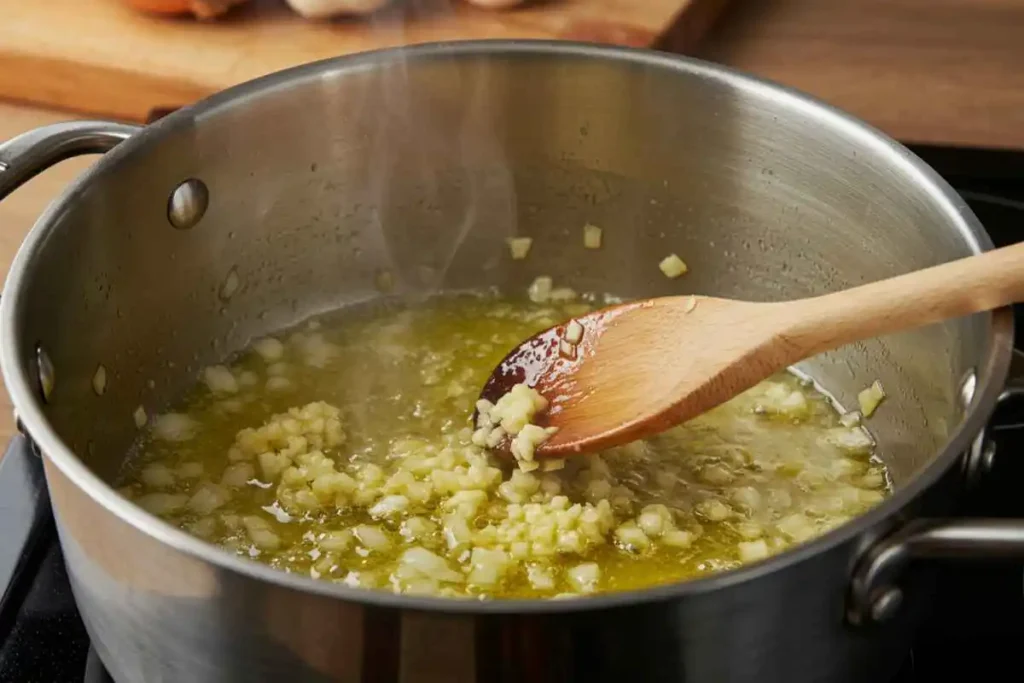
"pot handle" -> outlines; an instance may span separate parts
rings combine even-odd
[[[870,548],[855,565],[851,582],[847,612],[848,621],[856,625],[868,625],[887,621],[896,615],[903,600],[903,593],[897,582],[911,561],[923,559],[958,560],[979,560],[1024,559],[1024,519],[992,518],[925,518],[908,522]],[[995,449],[986,429],[979,434],[965,460],[964,473],[969,485],[991,468],[995,454]],[[1013,367],[1024,367],[1024,355],[1015,349],[1010,381],[998,399],[999,404],[1024,396],[1024,374]]]
[[[39,173],[61,161],[74,156],[106,152],[143,128],[139,126],[103,121],[74,121],[48,125],[26,132],[0,144],[0,200]]]

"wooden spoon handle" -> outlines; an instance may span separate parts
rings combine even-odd
[[[805,352],[805,357],[850,343],[1024,301],[1024,242],[839,292],[781,305],[792,306],[791,324],[785,335],[792,344]]]

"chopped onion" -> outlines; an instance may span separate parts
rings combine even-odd
[[[583,237],[584,246],[589,249],[599,249],[602,244],[602,234],[603,232],[601,228],[590,224],[584,225],[584,239]]]

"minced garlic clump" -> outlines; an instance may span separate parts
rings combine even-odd
[[[542,277],[530,289],[531,303],[472,297],[309,325],[284,337],[259,340],[235,362],[204,369],[199,384],[175,412],[133,418],[144,431],[121,491],[155,515],[228,550],[287,571],[357,587],[453,597],[564,597],[664,583],[761,559],[821,533],[881,500],[887,485],[883,467],[872,456],[873,442],[855,420],[842,421],[827,399],[793,376],[778,376],[711,412],[649,441],[563,461],[535,460],[534,449],[553,432],[532,423],[548,405],[537,392],[521,384],[493,404],[477,399],[479,388],[508,348],[541,329],[586,312],[591,304]],[[489,449],[507,438],[516,462]]]
[[[526,472],[532,472],[540,467],[545,471],[560,469],[564,463],[560,459],[549,460],[539,463],[534,460],[535,448],[557,432],[557,427],[542,427],[532,423],[536,415],[547,408],[548,402],[540,393],[525,384],[520,383],[515,385],[494,404],[482,398],[476,404],[478,414],[476,428],[471,439],[474,444],[482,447],[495,448],[506,438],[510,438],[510,451],[516,460],[520,469]]]

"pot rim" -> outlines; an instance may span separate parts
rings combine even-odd
[[[25,433],[59,471],[102,507],[142,533],[190,557],[238,575],[286,589],[372,606],[446,613],[503,614],[579,612],[620,607],[703,594],[750,582],[804,561],[842,545],[894,515],[943,476],[986,424],[1006,381],[1012,351],[1013,317],[1009,307],[989,313],[989,348],[976,372],[977,384],[972,405],[941,451],[908,483],[876,507],[818,538],[762,561],[699,578],[647,588],[569,600],[503,600],[483,601],[398,595],[382,591],[355,588],[288,573],[231,554],[143,511],[94,474],[55,433],[48,420],[25,361],[34,352],[17,333],[25,298],[22,285],[60,216],[70,209],[76,197],[123,158],[160,141],[164,132],[277,89],[320,78],[325,73],[371,68],[389,60],[427,60],[466,57],[548,57],[613,61],[666,70],[717,81],[743,92],[781,100],[791,109],[819,120],[888,158],[893,166],[920,183],[975,253],[993,248],[991,240],[964,200],[933,170],[910,151],[880,131],[826,103],[795,90],[717,64],[651,50],[563,41],[531,40],[480,40],[430,43],[366,52],[297,66],[237,85],[171,114],[116,147],[71,184],[41,215],[20,247],[9,272],[0,306],[0,369]]]

